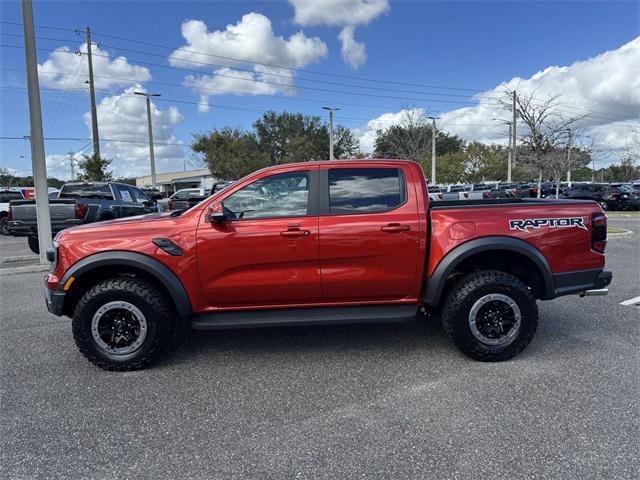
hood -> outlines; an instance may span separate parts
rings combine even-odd
[[[65,230],[72,231],[91,229],[114,226],[125,224],[142,224],[171,218],[173,212],[169,211],[170,212],[154,213],[143,215],[119,218],[120,219],[109,220],[98,222],[89,223],[72,227]]]

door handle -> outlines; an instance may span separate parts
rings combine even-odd
[[[300,237],[309,236],[311,232],[309,231],[311,230],[302,230],[295,228],[294,230],[293,228],[288,230],[280,232],[280,235],[287,238],[296,238]]]
[[[399,233],[404,231],[408,231],[411,229],[410,225],[405,225],[397,223],[392,223],[381,227],[381,231],[389,233]]]

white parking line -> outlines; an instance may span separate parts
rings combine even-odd
[[[640,296],[621,302],[620,304],[626,306],[634,306],[638,308],[640,308]]]

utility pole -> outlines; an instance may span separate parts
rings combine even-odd
[[[69,154],[70,165],[71,173],[71,179],[72,181],[75,180],[74,161],[74,157],[75,153],[70,151]]]
[[[335,160],[334,155],[334,148],[333,127],[333,112],[339,110],[339,108],[331,107],[321,107],[324,109],[329,111],[329,160]]]
[[[512,138],[512,164],[515,165],[516,163],[516,156],[517,148],[516,137],[517,139],[516,130],[516,119],[517,115],[516,102],[516,92],[515,89],[512,93],[512,133],[513,137]]]
[[[46,251],[52,240],[51,228],[44,143],[38,75],[32,4],[31,0],[21,0],[22,5],[26,71],[29,109],[31,158],[35,190],[37,223],[39,246],[40,264],[47,264]]]
[[[512,145],[511,143],[508,153],[508,161],[507,178],[507,182],[510,183],[512,182],[512,162],[513,150]],[[509,128],[509,138],[510,144],[512,141],[512,126],[510,123]]]
[[[151,93],[141,92],[135,91],[134,94],[141,95],[146,97],[147,117],[148,123],[148,127],[149,147],[151,172],[152,188],[156,188],[156,182],[155,159],[154,154],[153,135],[152,126],[150,97],[156,97],[161,95],[156,93]]]
[[[567,177],[568,187],[572,187],[571,178],[571,159],[572,137],[572,132],[569,128],[568,133],[568,140],[567,161],[568,169],[567,173]]]
[[[434,184],[436,183],[436,141],[437,135],[436,124],[436,120],[441,117],[427,116],[427,118],[432,120],[432,154],[431,183]]]
[[[100,150],[98,128],[97,113],[95,93],[92,58],[92,48],[90,28],[86,26],[86,33],[85,31],[87,49],[88,67],[90,96],[92,128],[93,146],[93,153],[95,157],[100,158]]]

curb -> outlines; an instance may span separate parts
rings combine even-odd
[[[32,265],[17,267],[10,268],[0,269],[0,276],[6,276],[16,274],[25,273],[44,272],[49,270],[49,265],[42,265],[38,264],[36,265]]]
[[[32,255],[18,255],[16,256],[9,256],[0,258],[0,263],[8,263],[15,262],[28,261],[32,260],[37,261],[39,257]]]

